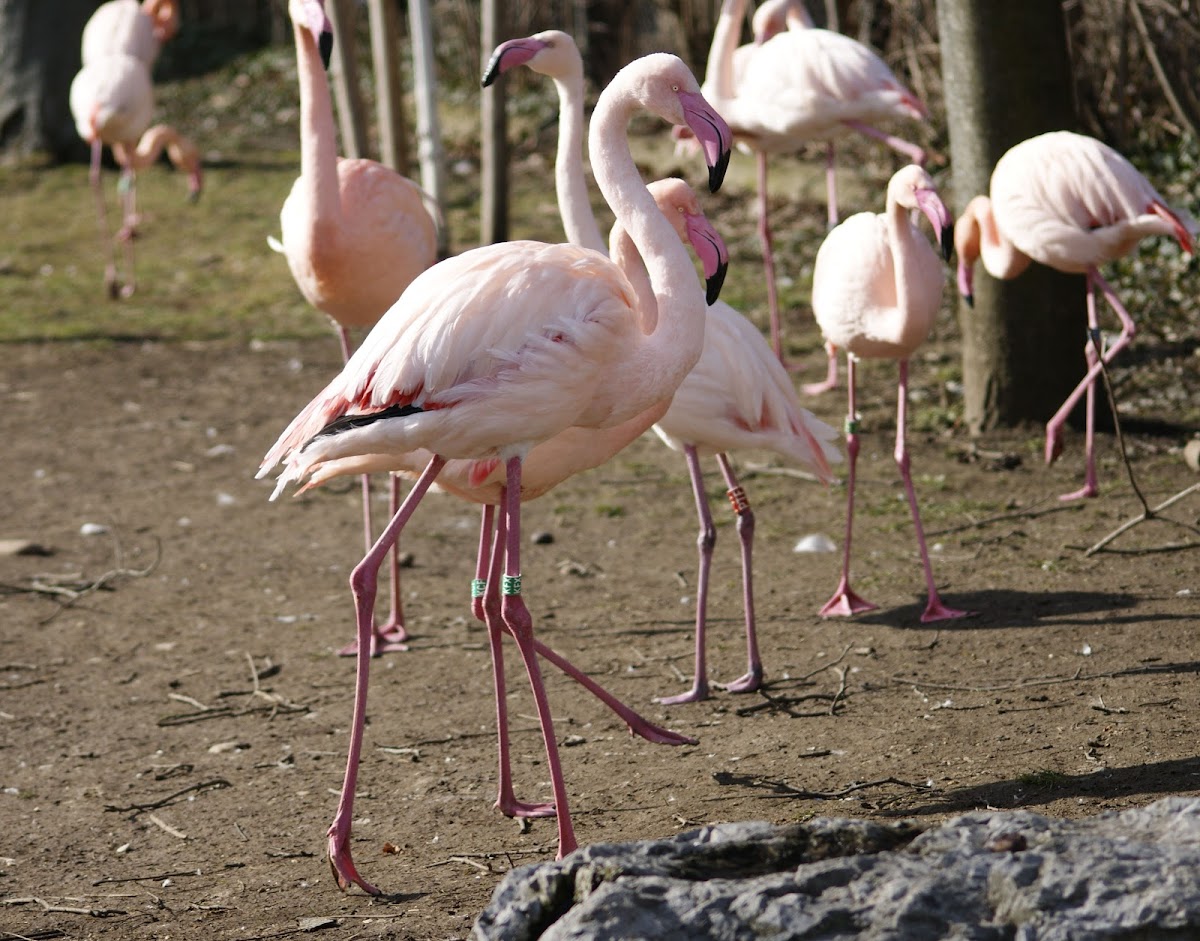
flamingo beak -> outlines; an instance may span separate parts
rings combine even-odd
[[[525,64],[546,47],[546,43],[532,38],[509,40],[496,47],[484,70],[482,78],[482,87],[489,87],[498,76],[517,66]]]
[[[686,124],[702,147],[709,167],[709,190],[714,193],[721,187],[728,165],[733,141],[733,134],[726,122],[699,93],[679,92],[678,96],[682,107]]]
[[[949,261],[954,249],[953,230],[953,221],[946,207],[934,190],[927,188],[917,188],[914,195],[919,209],[926,215],[938,236],[942,253],[944,260]]]
[[[304,24],[316,39],[323,66],[327,71],[329,67],[333,46],[333,36],[330,22],[324,8],[324,0],[307,0],[304,4]]]
[[[706,302],[710,307],[717,301],[727,273],[729,256],[727,248],[722,238],[703,214],[686,214],[684,224],[688,240],[701,261],[706,281]]]
[[[959,292],[969,308],[974,308],[973,281],[973,266],[964,262],[960,255],[959,262],[957,268],[957,283]]]

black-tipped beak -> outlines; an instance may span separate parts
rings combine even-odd
[[[718,191],[722,185],[730,160],[731,150],[723,150],[719,156],[716,164],[709,169],[709,180],[708,182],[710,193],[714,193]]]
[[[500,74],[500,66],[502,57],[505,50],[503,45],[495,50],[484,70],[481,81],[482,87],[489,87],[496,79]]]
[[[727,262],[723,262],[718,265],[716,270],[712,276],[706,279],[706,302],[708,306],[712,306],[718,300],[727,272],[728,266]]]
[[[329,69],[333,46],[334,41],[332,32],[325,31],[320,34],[318,38],[318,46],[321,60],[325,69]]]
[[[963,299],[969,308],[974,309],[974,294],[967,294],[963,295]]]
[[[940,234],[941,248],[944,260],[948,262],[953,254],[954,246],[954,230],[952,225],[943,227]]]

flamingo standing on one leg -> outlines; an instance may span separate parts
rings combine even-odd
[[[193,202],[201,192],[202,176],[198,152],[193,143],[166,124],[149,127],[154,108],[153,90],[148,68],[142,60],[122,52],[100,57],[83,66],[72,81],[69,99],[78,134],[90,144],[92,153],[90,179],[96,201],[100,232],[107,254],[105,281],[111,297],[132,295],[136,287],[133,244],[137,219],[134,183],[137,171],[151,165],[165,148],[173,164],[189,173],[188,197]],[[125,245],[127,277],[122,285],[118,276],[114,249],[108,225],[101,182],[101,154],[104,145],[110,146],[121,171],[121,189],[124,206],[123,224],[117,236]]]
[[[706,150],[712,189],[719,185],[728,159],[729,129],[703,97],[694,78],[679,58],[659,53],[635,61],[617,75],[598,101],[590,137],[592,164],[601,192],[635,239],[648,265],[658,304],[658,320],[653,333],[643,334],[637,300],[622,272],[597,253],[569,246],[517,241],[479,248],[443,262],[419,276],[376,326],[336,379],[299,414],[265,458],[261,475],[281,460],[290,465],[280,477],[280,488],[294,476],[291,465],[314,436],[333,436],[330,458],[430,449],[435,455],[372,550],[352,574],[359,640],[354,717],[342,798],[329,834],[330,859],[340,884],[353,882],[376,893],[355,871],[349,847],[350,824],[365,715],[370,636],[377,572],[383,557],[448,458],[497,459],[505,465],[503,594],[500,616],[516,640],[527,669],[543,731],[557,817],[560,856],[576,845],[528,612],[520,588],[520,511],[522,464],[531,447],[572,426],[604,428],[621,424],[669,396],[701,354],[704,304],[698,292],[673,288],[695,273],[687,253],[641,181],[627,143],[627,124],[639,106],[674,123],[689,123]]]
[[[322,0],[291,0],[289,10],[293,21],[300,88],[301,134],[301,172],[281,210],[282,248],[295,281],[308,302],[329,316],[336,327],[345,361],[351,356],[349,328],[370,327],[382,316],[418,274],[437,261],[436,226],[424,204],[424,194],[410,179],[370,159],[338,159],[333,108],[319,44],[331,38]],[[374,629],[371,638],[372,654],[406,650],[397,550],[391,555],[391,614]],[[362,478],[365,547],[372,545],[369,477]],[[390,478],[390,511],[394,515],[399,505],[398,480]],[[338,651],[343,655],[355,655],[356,641]]]
[[[828,462],[841,458],[828,442],[836,433],[800,406],[790,380],[756,328],[732,307],[718,300],[707,309],[704,353],[675,393],[669,412],[654,427],[665,442],[686,454],[701,522],[699,578],[697,592],[696,667],[690,692],[658,700],[669,705],[708,698],[705,633],[708,577],[715,534],[700,476],[698,450],[713,451],[728,483],[742,545],[743,586],[749,666],[745,675],[724,687],[735,692],[750,692],[760,687],[763,673],[755,634],[751,561],[754,515],[724,453],[734,447],[769,448],[827,477]],[[570,242],[604,250],[587,193],[579,147],[583,131],[583,66],[576,44],[567,33],[551,30],[501,44],[490,59],[484,78],[485,84],[519,63],[553,79],[559,94],[560,114],[556,183],[560,212]],[[642,295],[650,293],[643,263],[627,233],[618,224],[610,236],[612,256]],[[660,181],[650,186],[660,210],[671,220],[699,211],[683,181]],[[783,28],[784,15],[794,15],[795,0],[773,0],[756,14],[756,25],[761,13],[779,20],[757,28]],[[679,233],[699,249],[704,242],[694,231]]]
[[[921,622],[960,617],[969,613],[944,606],[935,585],[910,472],[910,462],[905,441],[906,427],[908,360],[917,347],[927,338],[939,307],[945,278],[941,260],[912,220],[914,209],[925,213],[939,236],[944,257],[948,260],[952,246],[952,221],[927,172],[912,164],[898,171],[889,181],[885,214],[858,213],[831,231],[818,251],[814,272],[813,299],[815,315],[826,339],[847,352],[848,409],[846,427],[849,462],[847,517],[842,574],[836,593],[820,612],[824,616],[854,614],[877,607],[852,591],[849,581],[856,461],[859,449],[855,395],[856,360],[863,358],[884,358],[898,360],[899,380],[895,459],[901,474],[913,519],[929,597]]]
[[[148,68],[152,68],[159,54],[161,45],[175,36],[179,29],[180,14],[178,0],[109,0],[93,13],[84,28],[81,43],[82,64],[87,65],[105,56],[119,53],[131,55],[143,62]]]
[[[769,153],[792,151],[813,140],[827,140],[827,178],[830,227],[837,223],[833,140],[851,128],[879,140],[921,165],[926,159],[922,148],[873,127],[878,122],[898,118],[925,120],[928,113],[919,99],[903,86],[883,61],[869,48],[835,31],[807,28],[795,17],[788,21],[789,28],[760,43],[737,75],[733,64],[746,0],[724,0],[713,37],[704,86],[705,94],[726,117],[738,138],[755,151],[758,169],[759,233],[763,250],[772,343],[777,355],[782,359],[781,326],[768,209],[767,164]],[[827,379],[804,387],[809,394],[824,391],[836,385],[836,351],[830,349]]]
[[[1097,496],[1094,444],[1095,384],[1101,369],[1132,341],[1136,328],[1132,318],[1099,270],[1100,265],[1130,253],[1141,239],[1154,235],[1174,236],[1186,252],[1193,252],[1193,221],[1170,209],[1155,188],[1118,152],[1096,139],[1060,130],[1040,135],[1016,144],[1001,157],[992,173],[989,196],[977,196],[968,203],[955,228],[959,290],[970,303],[973,296],[973,265],[980,257],[993,278],[1016,278],[1034,260],[1063,272],[1087,275],[1088,339],[1084,347],[1089,371],[1046,425],[1045,461],[1051,464],[1061,453],[1063,424],[1086,391],[1085,484],[1081,489],[1061,496],[1062,501]],[[1119,338],[1101,356],[1096,297],[1101,292],[1122,323]]]

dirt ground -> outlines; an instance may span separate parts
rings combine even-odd
[[[356,861],[385,897],[338,892],[323,857],[323,836],[337,802],[350,714],[353,662],[332,655],[353,633],[347,577],[362,548],[357,487],[347,484],[273,504],[253,469],[284,424],[338,367],[333,340],[256,344],[9,345],[0,393],[5,509],[0,537],[29,539],[49,553],[0,558],[0,938],[268,939],[324,927],[329,938],[462,939],[506,870],[554,855],[555,827],[543,819],[525,830],[493,809],[496,773],[491,677],[484,632],[468,613],[478,513],[444,495],[430,495],[403,539],[414,565],[403,574],[413,649],[375,661],[354,832]],[[1082,479],[1081,436],[1071,433],[1062,462],[1044,468],[1036,430],[985,440],[972,460],[964,436],[914,433],[910,444],[939,582],[948,603],[978,612],[968,620],[921,626],[923,585],[892,453],[893,368],[866,367],[862,484],[855,540],[856,585],[880,610],[847,621],[816,615],[837,581],[838,554],[794,554],[798,537],[820,532],[841,543],[845,493],[778,473],[775,464],[740,461],[758,517],[757,598],[768,684],[762,692],[665,709],[652,697],[682,690],[690,669],[696,526],[683,461],[652,438],[526,508],[526,534],[551,533],[553,542],[526,545],[523,582],[538,634],[655,721],[700,739],[699,746],[646,745],[586,693],[553,672],[547,676],[577,832],[582,844],[662,836],[713,821],[847,816],[929,823],[975,808],[1025,808],[1074,817],[1200,791],[1196,742],[1199,566],[1195,548],[1147,550],[1196,537],[1167,523],[1144,524],[1091,558],[1083,550],[1138,510],[1109,436],[1101,439],[1101,498],[1061,507],[1055,498]],[[736,538],[714,466],[707,477],[720,527],[714,569],[710,666],[716,680],[740,675],[744,664]],[[527,686],[509,657],[519,796],[548,800],[548,777]],[[1154,503],[1197,481],[1178,453],[1180,438],[1133,435],[1138,480]],[[913,366],[917,398],[936,401],[935,361]],[[835,392],[810,407],[838,424],[845,399]],[[1195,493],[1167,512],[1195,524],[1200,504]]]

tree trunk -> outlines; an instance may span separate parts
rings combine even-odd
[[[495,82],[482,90],[481,119],[481,244],[489,244],[507,240],[508,228],[508,199],[509,177],[504,82]],[[483,0],[481,15],[481,54],[480,73],[486,64],[486,59],[500,42],[507,38],[504,19],[505,3],[501,0]]]
[[[1012,145],[1046,131],[1075,128],[1073,84],[1061,4],[1040,0],[1015,0],[1002,4],[957,0],[939,0],[937,7],[953,176],[953,200],[959,212],[974,195],[988,192],[992,167]],[[974,310],[960,304],[966,422],[973,435],[993,427],[1047,419],[1084,374],[1085,306],[1083,277],[1060,274],[1036,264],[1016,280],[1002,282],[989,278],[981,263],[976,265]]]
[[[86,159],[88,148],[76,133],[69,107],[69,85],[80,66],[80,38],[85,24],[101,0],[0,0],[0,157],[7,161],[26,159],[36,155],[47,155],[57,160]]]

